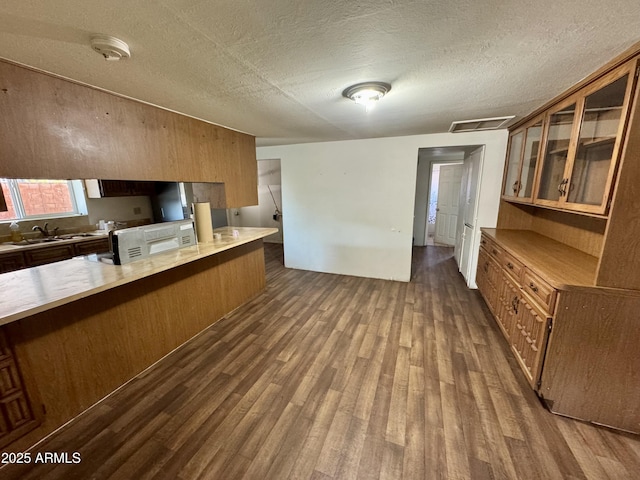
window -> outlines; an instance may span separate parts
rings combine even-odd
[[[73,186],[71,181],[63,180],[17,179],[9,179],[1,178],[0,182],[8,209],[6,212],[0,212],[0,221],[18,219],[37,218],[76,214],[79,213]]]

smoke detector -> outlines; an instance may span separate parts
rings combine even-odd
[[[103,56],[107,61],[116,61],[122,59],[130,58],[130,51],[128,45],[124,42],[112,36],[101,35],[97,35],[91,38],[91,45],[92,49]]]

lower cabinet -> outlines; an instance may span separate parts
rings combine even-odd
[[[64,260],[71,259],[74,255],[74,248],[72,244],[64,245],[46,246],[46,247],[29,250],[25,250],[24,254],[27,266],[37,266]]]
[[[0,327],[0,449],[39,425],[39,420],[33,409],[32,404],[24,386],[23,379],[4,328]]]
[[[477,285],[527,379],[533,389],[538,390],[545,350],[552,317],[537,304],[539,301],[529,295],[522,284],[522,278],[527,270],[526,268],[518,269],[508,268],[514,264],[512,256],[508,257],[508,261],[502,261],[505,254],[501,249],[490,246],[485,250],[486,241],[478,254]]]
[[[22,252],[13,252],[9,253],[4,253],[0,255],[0,273],[4,273],[12,271],[21,269],[26,267],[25,259]]]
[[[102,253],[110,251],[109,238],[102,238],[98,239],[80,242],[74,244],[75,255],[86,255],[96,253]]]
[[[527,300],[526,295],[522,294],[517,301],[517,308],[514,325],[510,339],[511,347],[522,369],[533,388],[538,391],[540,385],[540,377],[542,370],[542,363],[546,347],[551,317],[541,312]]]
[[[79,241],[71,243],[47,245],[42,247],[5,253],[0,253],[0,273],[6,273],[28,267],[37,266],[69,259],[75,256],[107,252],[110,248],[108,237],[94,239]]]

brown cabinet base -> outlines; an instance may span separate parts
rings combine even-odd
[[[28,365],[31,380],[36,386],[46,413],[41,425],[10,445],[10,451],[19,451],[32,445],[57,428],[76,416],[185,342],[258,294],[265,288],[265,266],[262,239],[90,296],[7,325],[8,332],[15,338],[14,351],[19,362]]]
[[[31,401],[33,397],[29,396],[24,385],[23,376],[16,362],[15,356],[5,328],[0,326],[0,448],[4,447],[37,427],[40,422],[37,409]]]

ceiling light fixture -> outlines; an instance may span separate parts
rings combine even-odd
[[[383,82],[364,82],[349,87],[344,90],[342,94],[343,96],[352,100],[356,103],[364,105],[367,112],[374,108],[378,101],[387,93],[391,90],[391,85]]]

